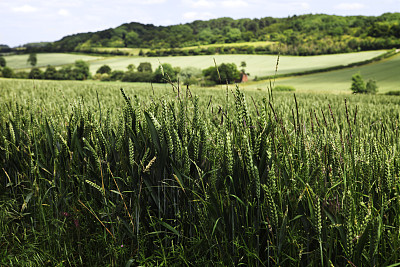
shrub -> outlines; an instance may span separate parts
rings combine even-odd
[[[178,68],[173,68],[171,64],[165,63],[163,64],[162,64],[155,70],[153,81],[159,83],[165,83],[170,81],[172,82],[176,82],[177,80],[177,74],[179,73],[180,69]]]
[[[216,83],[220,83],[224,84],[228,82],[228,83],[232,83],[240,79],[240,72],[237,68],[236,64],[232,63],[222,63],[222,64],[218,66],[218,71],[216,67],[210,67],[204,70],[203,69],[203,74],[207,80],[210,80],[215,82]]]
[[[376,94],[378,87],[375,80],[369,79],[366,85],[360,73],[357,73],[352,76],[352,82],[351,89],[353,92],[354,93],[359,93]]]
[[[126,82],[149,82],[153,81],[154,77],[154,74],[150,72],[126,72],[121,79],[121,81]]]
[[[100,67],[96,72],[97,73],[102,74],[106,73],[109,74],[111,73],[111,69],[108,65],[104,65]]]
[[[110,75],[106,73],[102,73],[104,74],[101,74],[100,80],[103,81],[111,81],[110,76]]]
[[[12,78],[14,75],[14,71],[9,67],[5,66],[2,70],[2,76],[5,78]]]
[[[28,79],[29,77],[29,73],[25,71],[18,71],[20,72],[15,72],[13,76],[13,78],[22,79]]]
[[[115,70],[111,72],[110,78],[112,81],[121,80],[124,75],[124,72],[120,70]]]
[[[360,73],[357,73],[353,75],[352,78],[351,91],[352,89],[353,93],[366,93],[366,87],[362,77]]]
[[[386,93],[386,95],[395,96],[400,96],[400,91],[390,91]]]
[[[378,89],[378,87],[375,80],[370,79],[370,81],[369,79],[366,85],[366,93],[372,94],[376,94],[376,93]]]
[[[57,71],[54,66],[48,66],[45,71],[44,74],[44,79],[49,79],[53,80],[57,79]]]
[[[28,77],[30,78],[28,79],[42,79],[44,78],[44,74],[39,68],[35,67],[33,68],[32,68],[30,72]]]

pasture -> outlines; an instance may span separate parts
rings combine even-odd
[[[150,62],[155,70],[161,63],[168,63],[175,67],[185,68],[186,67],[193,67],[204,69],[214,65],[214,58],[218,66],[220,63],[234,63],[239,67],[242,61],[247,63],[246,72],[250,73],[250,78],[257,76],[261,76],[274,75],[277,61],[277,56],[273,55],[207,55],[203,56],[188,56],[166,57],[111,57],[90,63],[90,72],[95,73],[98,68],[104,64],[109,65],[112,69],[125,70],[129,64],[133,64],[137,67],[142,62]],[[364,52],[345,54],[317,56],[302,57],[288,56],[281,56],[279,59],[278,73],[284,74],[309,70],[313,70],[335,66],[348,64],[373,58],[385,52],[383,51],[370,51]]]
[[[49,65],[56,66],[60,66],[64,65],[73,64],[77,60],[82,60],[90,62],[96,60],[101,59],[102,57],[86,55],[81,54],[61,53],[38,53],[37,56],[37,67],[45,67]],[[31,67],[27,60],[29,56],[27,53],[23,55],[10,55],[5,57],[7,64],[10,68],[17,69],[28,69]]]
[[[275,71],[278,57],[274,55],[221,55],[199,56],[156,57],[140,57],[122,56],[100,57],[77,54],[44,53],[42,54],[37,54],[38,66],[43,67],[50,65],[59,66],[67,64],[72,64],[76,60],[80,59],[90,62],[90,73],[94,74],[98,68],[104,65],[109,65],[112,70],[122,70],[126,71],[129,64],[133,64],[137,67],[142,62],[150,62],[154,71],[158,67],[160,63],[168,63],[175,67],[185,68],[186,67],[193,67],[204,69],[214,65],[214,58],[218,65],[222,63],[234,63],[239,67],[242,61],[247,63],[246,72],[250,73],[250,78],[273,75]],[[335,66],[344,65],[371,59],[384,53],[384,49],[379,51],[371,51],[352,53],[317,56],[279,56],[278,74],[285,74],[331,67]],[[15,55],[11,56],[6,56],[7,65],[16,69],[24,69],[29,68],[27,61],[28,55]]]
[[[358,72],[360,72],[366,82],[370,79],[376,80],[379,87],[378,93],[385,93],[389,91],[400,91],[400,53],[390,58],[361,66],[326,72],[319,73],[300,76],[296,76],[284,78],[280,78],[276,80],[276,85],[291,85],[295,87],[297,92],[304,92],[320,94],[350,94],[351,92],[350,88],[352,75]],[[270,85],[269,81],[262,81],[260,82],[252,82],[242,85],[243,88],[255,89],[259,88],[264,89]]]

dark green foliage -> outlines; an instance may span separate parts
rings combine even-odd
[[[74,62],[73,76],[75,80],[85,80],[89,78],[90,76],[89,68],[89,64],[86,62],[82,60],[78,60]]]
[[[116,28],[90,33],[84,33],[67,36],[56,42],[30,48],[37,51],[60,52],[73,51],[96,52],[96,47],[136,47],[158,49],[150,51],[147,55],[152,56],[159,56],[163,53],[184,55],[186,53],[190,54],[225,53],[262,53],[276,53],[296,55],[311,55],[379,49],[391,49],[400,45],[399,38],[400,34],[400,13],[386,13],[379,16],[339,16],[319,14],[311,14],[281,18],[268,17],[252,19],[241,19],[221,18],[204,21],[197,20],[183,25],[163,26],[146,25],[134,22],[124,24]],[[245,41],[266,41],[279,42],[280,45],[266,45],[262,47],[249,46],[240,48],[235,47],[225,48],[221,46],[214,52],[215,48],[205,49],[194,49],[190,51],[178,49],[183,47],[213,44],[236,43]],[[122,54],[122,50],[112,52]]]
[[[151,72],[131,72],[129,71],[124,73],[121,79],[124,82],[152,82],[154,79],[154,74]]]
[[[53,66],[48,66],[45,71],[44,74],[44,79],[52,80],[56,80],[58,77],[56,68]]]
[[[110,79],[113,81],[121,80],[124,75],[124,72],[119,70],[115,70],[111,72]]]
[[[150,72],[154,71],[152,69],[151,63],[147,62],[142,62],[142,64],[141,62],[137,68],[137,71],[140,72]]]
[[[371,80],[370,78],[366,85],[360,73],[357,73],[352,76],[352,80],[351,89],[353,92],[354,93],[359,93],[376,94],[378,87],[375,80]]]
[[[14,72],[13,69],[12,69],[9,67],[6,66],[1,69],[2,75],[2,77],[7,78],[12,78],[14,76]]]
[[[29,63],[32,67],[36,66],[37,62],[37,54],[35,53],[30,53],[28,59],[27,58],[27,63]]]
[[[177,76],[180,70],[179,68],[173,68],[171,64],[165,63],[163,64],[162,64],[155,70],[154,75],[153,81],[159,83],[176,82],[177,80]]]
[[[0,56],[0,67],[5,67],[6,66],[6,62],[5,58],[1,55]]]
[[[111,69],[108,65],[104,65],[100,67],[96,72],[97,73],[102,74],[107,73],[105,74],[109,74],[111,73]]]
[[[31,79],[42,79],[44,78],[44,74],[39,68],[35,67],[34,68],[33,67],[29,73],[28,78]]]
[[[378,89],[378,87],[376,83],[376,80],[370,80],[372,79],[368,80],[367,84],[366,85],[366,92],[370,94],[376,94],[376,93]]]
[[[353,75],[352,78],[351,91],[352,89],[353,93],[366,93],[366,87],[363,79],[360,73],[357,73]]]
[[[237,68],[236,64],[232,63],[223,63],[216,67],[210,67],[202,71],[205,78],[219,84],[226,84],[233,83],[236,81],[240,80],[240,72]]]

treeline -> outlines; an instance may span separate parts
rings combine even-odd
[[[400,13],[386,13],[380,16],[346,16],[348,17],[320,14],[295,16],[284,18],[277,18],[267,17],[259,19],[240,19],[222,18],[205,21],[195,21],[191,23],[169,26],[156,26],[149,24],[145,25],[136,22],[124,24],[116,28],[90,33],[83,33],[67,36],[58,41],[40,46],[28,46],[28,50],[52,52],[91,51],[98,47],[133,48],[150,48],[149,56],[158,55],[162,52],[176,55],[214,53],[276,53],[279,48],[280,53],[298,55],[308,55],[347,52],[365,50],[393,48],[400,45]],[[225,48],[219,47],[207,49],[189,50],[180,48],[205,45],[247,42],[252,41],[269,41],[279,43],[281,46],[269,45],[262,48],[236,47]]]
[[[154,72],[151,63],[147,62],[143,62],[137,67],[132,64],[127,66],[127,71],[117,70],[113,70],[107,65],[103,65],[97,70],[95,75],[91,75],[88,63],[82,60],[78,60],[72,65],[68,65],[57,69],[53,66],[47,66],[44,71],[40,68],[34,66],[29,72],[23,71],[16,72],[11,68],[6,65],[4,58],[0,56],[0,77],[9,78],[29,79],[62,80],[85,80],[89,79],[105,81],[140,82],[163,83],[177,82],[178,80],[185,85],[193,85],[210,86],[221,83],[224,84],[229,83],[240,82],[242,77],[245,73],[246,62],[242,62],[240,72],[234,63],[222,63],[217,67],[213,66],[203,70],[193,67],[187,67],[182,69],[179,67],[174,67],[170,64],[166,63],[159,65]]]
[[[23,71],[16,72],[11,68],[4,64],[3,68],[0,64],[0,77],[9,78],[34,79],[59,80],[86,80],[92,77],[89,70],[89,64],[82,60],[76,60],[74,65],[70,65],[64,66],[57,70],[54,66],[49,66],[43,71],[37,67],[33,67],[29,72]],[[0,62],[1,64],[1,56],[0,58]]]

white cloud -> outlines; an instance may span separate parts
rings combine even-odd
[[[364,8],[365,6],[363,4],[357,3],[342,3],[337,5],[336,4],[335,8],[341,10],[359,10]]]
[[[221,3],[223,7],[230,8],[236,8],[247,7],[248,5],[248,3],[242,0],[235,0],[231,1],[225,0],[226,1],[222,1],[222,3]]]
[[[146,5],[159,4],[166,2],[166,0],[141,0],[143,1],[138,1],[138,3]]]
[[[216,6],[215,2],[206,0],[199,0],[195,1],[191,0],[184,0],[183,3],[188,5],[192,8],[212,8]]]
[[[28,13],[32,13],[37,11],[37,8],[26,4],[27,5],[25,5],[18,7],[14,7],[11,9],[15,12]]]
[[[188,20],[206,20],[211,18],[215,16],[211,13],[207,12],[187,12],[183,14],[183,17]]]
[[[70,14],[70,12],[66,9],[59,9],[58,14],[62,16],[69,16]]]

